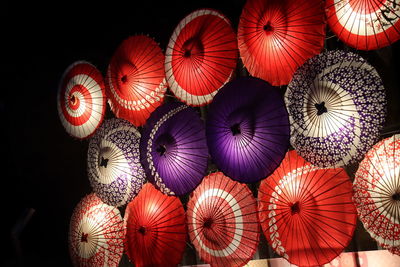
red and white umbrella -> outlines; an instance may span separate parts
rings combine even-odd
[[[91,266],[95,267],[102,266],[118,266],[124,250],[123,244],[125,233],[123,220],[118,209],[102,202],[93,192],[83,198],[74,209],[73,214],[71,218],[69,232],[69,249],[72,262],[76,266]]]
[[[194,106],[202,106],[211,102],[214,96],[221,87],[230,80],[237,63],[238,55],[236,35],[228,18],[216,10],[208,9],[200,9],[191,13],[181,20],[175,29],[171,37],[166,51],[165,68],[167,80],[171,90],[177,98],[189,105]]]
[[[156,189],[151,183],[146,183],[137,196],[127,205],[124,217],[126,228],[126,240],[125,245],[127,254],[130,260],[134,262],[135,266],[176,266],[181,262],[186,243],[187,232],[185,220],[185,212],[182,204],[177,196],[169,196]]]
[[[323,1],[315,0],[248,0],[244,6],[241,14],[238,29],[238,45],[241,57],[244,65],[251,75],[265,80],[274,86],[287,85],[291,79],[296,69],[308,59],[322,51],[324,44],[326,26]]]
[[[113,55],[109,65],[106,77],[106,87],[111,109],[118,118],[126,119],[136,126],[143,125],[151,113],[162,103],[166,90],[166,86],[164,66],[165,57],[160,47],[152,38],[142,35],[137,35],[128,38],[122,42]]]
[[[327,20],[331,30],[341,41],[350,46],[360,50],[373,50],[387,46],[395,42],[400,39],[400,0],[326,0],[326,7]]]
[[[58,89],[57,104],[58,113],[63,126],[68,133],[72,136],[79,139],[89,138],[102,123],[106,109],[106,98],[104,81],[101,72],[93,65],[85,61],[77,61],[69,66],[65,71],[63,75]]]
[[[291,263],[300,266],[319,266],[328,263],[338,256],[351,241],[356,225],[357,214],[352,199],[352,183],[343,168],[329,169],[319,168],[307,162],[293,150],[288,152],[281,164],[272,175],[263,180],[260,184],[258,198],[259,219],[265,236],[275,252],[286,259]]]
[[[357,208],[359,218],[368,232],[382,247],[391,248],[400,247],[400,135],[398,134],[380,141],[371,148],[360,164],[355,176],[354,184],[353,188],[354,192],[353,198]]]
[[[220,172],[209,174],[204,178],[202,182],[192,193],[187,206],[187,220],[190,239],[202,259],[213,266],[243,266],[251,259],[256,251],[259,240],[259,225],[257,215],[256,201],[252,193],[246,185],[232,180]]]

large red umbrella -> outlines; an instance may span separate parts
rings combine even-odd
[[[123,242],[125,235],[125,230],[123,221],[120,212],[116,207],[110,206],[101,201],[93,192],[83,198],[74,209],[73,214],[71,218],[69,232],[69,249],[72,262],[76,266],[118,266],[124,250]]]
[[[178,198],[174,196],[169,196],[160,192],[150,183],[146,183],[137,196],[127,205],[124,217],[127,232],[125,246],[129,259],[134,262],[135,266],[176,266],[181,261],[186,243],[186,237],[187,233],[185,219],[185,212],[182,204]]]
[[[400,0],[326,0],[326,7],[327,20],[331,30],[338,36],[338,38],[348,45],[357,49],[364,50],[372,50],[384,47],[389,45],[400,39]]]
[[[224,84],[230,80],[237,63],[238,53],[237,48],[236,35],[228,18],[216,10],[208,9],[199,9],[186,16],[176,27],[171,37],[166,51],[165,66],[167,80],[171,90],[177,98],[189,105],[194,106],[201,106],[209,103],[217,92]]]
[[[194,191],[191,196],[187,205],[187,220],[190,238],[201,258],[206,262],[214,266],[242,266],[251,260],[257,248],[259,240],[259,225],[257,215],[256,201],[246,184],[242,184],[232,180],[220,172],[209,174],[204,178],[202,182]]]
[[[132,36],[123,41],[117,49],[111,59],[106,76],[106,90],[111,109],[116,117],[125,119],[137,126],[143,125],[151,112],[162,103],[166,89],[164,65],[165,57],[160,47],[151,37],[141,35]]]
[[[101,72],[93,65],[85,61],[77,61],[69,66],[65,71],[62,77],[58,90],[57,103],[58,113],[65,130],[72,136],[79,139],[85,139],[90,137],[102,123],[106,109],[106,98],[104,81]]]
[[[394,251],[400,247],[400,135],[398,134],[380,141],[369,150],[360,164],[355,176],[354,185],[354,194],[353,198],[357,208],[359,218],[370,235],[382,246],[386,248],[390,248]]]
[[[286,157],[272,175],[263,180],[260,185],[258,197],[259,201],[259,217],[262,228],[269,243],[276,253],[287,259],[291,263],[300,266],[320,266],[329,262],[339,255],[351,241],[356,224],[357,215],[352,199],[352,183],[343,168],[329,169],[322,169],[308,163],[293,150],[287,153]]]
[[[321,52],[324,45],[325,31],[325,27],[323,1],[317,0],[248,0],[243,8],[238,27],[238,44],[240,55],[245,66],[251,75],[263,79],[276,86],[287,85],[296,69],[304,63],[309,58]]]

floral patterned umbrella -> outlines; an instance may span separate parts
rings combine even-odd
[[[400,244],[400,135],[398,134],[385,139],[381,140],[370,149],[363,160],[360,164],[355,176],[354,185],[354,194],[353,198],[357,208],[359,218],[368,232],[380,245],[393,251],[398,251]]]
[[[58,113],[65,130],[72,136],[79,139],[85,139],[90,137],[102,123],[106,109],[106,98],[103,77],[99,70],[91,64],[85,61],[77,61],[68,67],[63,75],[58,89],[57,102]]]
[[[70,222],[69,233],[69,249],[72,262],[76,266],[96,267],[101,266],[118,266],[124,250],[124,246],[123,242],[125,234],[124,222],[118,209],[102,202],[93,192],[83,198],[74,209]]]
[[[105,121],[96,133],[90,140],[87,157],[88,161],[88,176],[92,187],[95,193],[107,204],[118,207],[126,204],[135,197],[141,188],[145,180],[145,174],[140,162],[139,148],[140,138],[140,133],[132,124],[127,121],[122,119],[113,118]]]
[[[321,167],[342,166],[360,161],[379,137],[379,133],[385,121],[386,113],[386,96],[382,81],[374,67],[369,64],[359,55],[349,52],[336,50],[325,52],[312,58],[297,70],[285,93],[285,101],[288,109],[291,126],[291,143],[300,155],[313,164]]]

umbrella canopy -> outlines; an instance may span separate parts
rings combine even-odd
[[[122,119],[113,118],[105,121],[96,133],[90,140],[87,157],[88,163],[87,170],[90,183],[95,193],[107,204],[118,207],[126,204],[135,197],[141,188],[145,179],[145,174],[140,162],[139,150],[140,134],[136,128],[131,123]]]
[[[74,209],[70,222],[69,233],[69,249],[72,262],[76,266],[98,267],[99,266],[118,266],[124,250],[123,242],[125,235],[125,230],[123,220],[118,209],[102,202],[93,192],[83,198]]]
[[[353,198],[357,208],[359,218],[368,232],[378,243],[387,248],[400,247],[400,135],[398,134],[380,141],[371,148],[360,164],[355,176],[354,185],[354,194]]]
[[[68,67],[63,74],[58,90],[57,101],[57,107],[59,116],[64,127],[68,134],[79,139],[85,139],[91,136],[102,123],[106,109],[106,99],[104,82],[103,77],[99,70],[91,64],[85,61],[77,61]]]
[[[389,45],[400,39],[400,1],[396,0],[326,0],[326,10],[327,20],[330,28],[341,41],[350,46],[360,50],[372,50],[384,47]]]
[[[171,37],[166,51],[165,68],[168,83],[172,92],[182,101],[192,106],[201,106],[209,103],[217,92],[224,84],[230,80],[237,63],[238,55],[236,35],[228,18],[216,10],[208,9],[200,9],[194,11],[181,20],[175,29]]]
[[[313,56],[320,53],[324,45],[326,22],[325,24],[324,17],[323,1],[317,0],[248,0],[244,6],[240,17],[238,29],[238,44],[240,55],[245,66],[251,75],[263,79],[276,86],[287,85],[291,79],[294,72],[300,66],[308,59]]]
[[[240,182],[251,183],[259,181],[272,173],[284,157],[289,145],[289,124],[288,115],[282,95],[277,88],[273,87],[266,82],[257,78],[248,77],[236,79],[226,84],[218,93],[209,107],[208,117],[206,123],[206,133],[208,146],[212,159],[221,171],[231,178]]]
[[[194,109],[188,106],[178,102],[169,102],[161,106],[151,115],[143,129],[140,145],[140,149],[141,161],[147,175],[147,179],[151,182],[165,194],[174,195],[183,195],[193,190],[200,182],[206,172],[208,160],[208,152],[205,134],[204,123]]]
[[[360,161],[379,137],[379,133],[385,121],[386,111],[386,96],[382,81],[376,70],[361,57],[351,52],[337,50],[325,52],[309,60],[297,70],[285,93],[285,101],[288,109],[291,126],[291,143],[300,155],[313,164],[321,167],[342,166]]]
[[[124,217],[126,228],[126,240],[125,244],[127,254],[130,260],[134,262],[135,266],[177,266],[181,261],[186,244],[186,239],[187,233],[185,219],[185,212],[182,204],[178,198],[174,196],[168,196],[162,193],[151,184],[147,183],[143,187],[136,198],[127,205]]]
[[[165,78],[164,63],[165,57],[160,47],[154,40],[147,36],[141,35],[132,36],[124,40],[117,49],[111,59],[108,69],[106,78],[107,92],[111,109],[116,117],[128,120],[136,126],[140,126],[144,124],[146,120],[154,109],[162,103],[167,86]]]
[[[307,162],[293,150],[288,152],[281,164],[272,175],[261,182],[258,195],[258,205],[260,222],[264,233],[270,245],[278,254],[286,259],[291,263],[300,266],[320,266],[329,262],[338,256],[351,241],[356,225],[357,214],[352,199],[352,183],[343,168],[329,169],[321,169]]]
[[[209,174],[204,178],[202,182],[194,191],[191,196],[187,205],[187,221],[190,239],[202,259],[213,266],[242,266],[252,259],[258,245],[259,239],[259,225],[257,216],[256,201],[252,193],[246,185],[232,180],[220,172]]]

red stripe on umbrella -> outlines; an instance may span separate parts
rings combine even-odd
[[[287,85],[291,79],[294,72],[300,66],[309,58],[320,53],[324,46],[325,32],[325,27],[323,1],[317,0],[248,0],[243,8],[238,27],[238,44],[241,58],[245,66],[251,75],[265,80],[274,86]]]
[[[187,233],[185,219],[185,212],[182,204],[178,198],[174,196],[168,196],[162,193],[151,184],[147,183],[143,187],[137,196],[127,205],[124,217],[127,231],[125,245],[128,257],[135,263],[135,266],[176,266],[181,261],[185,247]]]
[[[231,24],[227,17],[215,10],[209,9],[199,9],[186,16],[176,27],[171,37],[166,51],[165,68],[168,83],[172,92],[182,101],[192,106],[202,106],[211,102],[214,96],[223,85],[230,80],[237,63],[238,54],[236,37]]]
[[[261,226],[269,243],[276,252],[293,264],[300,266],[318,266],[328,263],[340,254],[351,241],[356,224],[357,215],[352,199],[352,183],[343,168],[329,169],[324,169],[313,166],[302,158],[293,150],[287,153],[286,157],[272,175],[261,182],[258,195],[259,203],[258,207]]]
[[[111,109],[116,116],[128,120],[136,126],[142,126],[148,117],[162,102],[166,91],[166,86],[164,66],[165,57],[160,47],[154,40],[149,37],[141,35],[132,36],[123,41],[114,53],[109,65],[106,78],[107,92]]]
[[[256,251],[259,240],[259,225],[257,216],[256,201],[252,193],[246,185],[232,180],[220,172],[207,175],[202,182],[193,192],[187,205],[187,220],[190,238],[201,258],[206,262],[214,266],[242,266],[248,262],[253,256]]]

